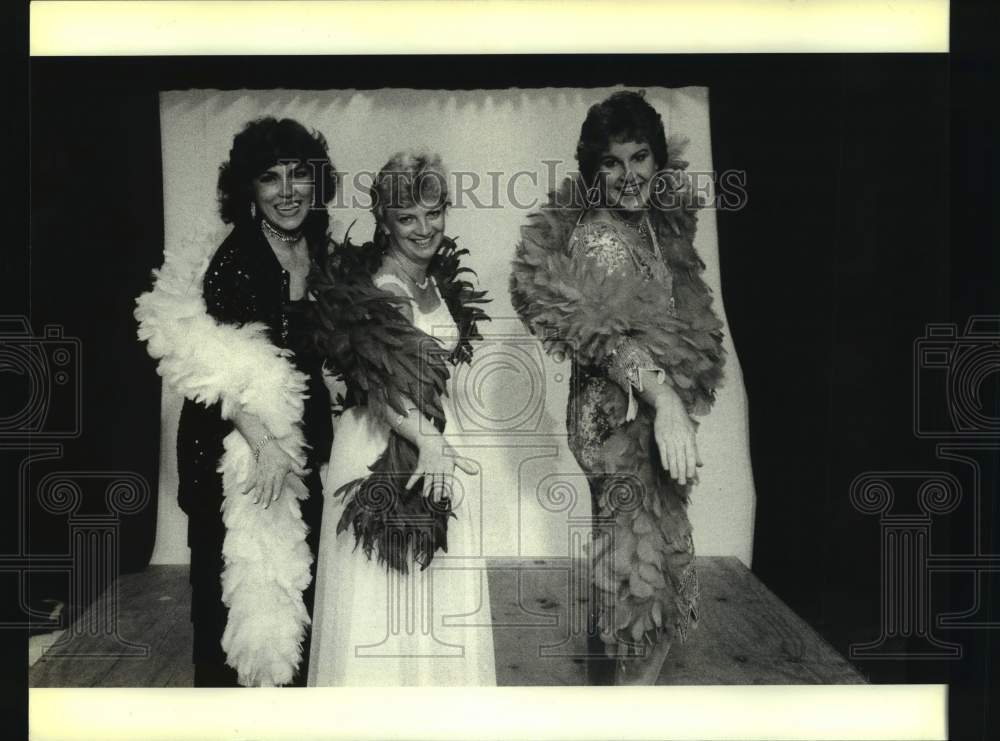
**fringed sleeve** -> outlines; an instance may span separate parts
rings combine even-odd
[[[657,383],[662,384],[668,380],[665,372],[657,366],[650,352],[631,338],[625,338],[612,355],[607,365],[608,376],[627,392],[628,401],[625,422],[633,421],[638,413],[636,394],[644,391],[642,372],[646,371],[656,373]]]

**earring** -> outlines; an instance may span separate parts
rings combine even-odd
[[[251,218],[252,220],[256,220],[257,211],[255,202],[251,202],[250,205],[250,212]]]

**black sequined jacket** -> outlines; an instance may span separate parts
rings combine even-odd
[[[297,340],[303,335],[303,315],[297,302],[290,301],[290,274],[282,268],[262,233],[250,224],[234,228],[215,253],[205,273],[203,291],[208,314],[220,322],[239,325],[259,321],[267,326],[270,340],[277,346],[295,351],[292,360],[297,369],[309,376],[302,423],[307,449],[307,466],[317,471],[328,457],[332,440],[329,393],[322,379],[322,361]],[[218,512],[223,499],[222,480],[217,468],[223,453],[223,438],[233,430],[233,423],[222,418],[219,403],[208,406],[185,398],[179,424],[177,450],[179,486],[178,499],[180,507],[188,514],[199,512]]]

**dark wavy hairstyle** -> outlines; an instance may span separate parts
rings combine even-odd
[[[220,216],[224,222],[239,226],[250,224],[252,220],[250,206],[253,199],[253,178],[280,162],[297,161],[311,167],[315,177],[313,201],[303,226],[303,231],[313,257],[325,257],[328,239],[329,219],[326,204],[335,196],[338,178],[329,154],[325,137],[317,131],[310,131],[296,120],[288,118],[278,119],[268,116],[251,121],[234,137],[228,160],[220,166],[217,186]]]
[[[591,106],[583,123],[576,150],[576,159],[581,175],[589,188],[594,183],[600,164],[601,158],[612,142],[644,142],[649,145],[658,170],[664,168],[668,161],[665,129],[661,116],[645,99],[644,91],[620,91],[611,95],[603,101]]]

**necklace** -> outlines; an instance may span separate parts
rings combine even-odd
[[[266,237],[270,237],[284,243],[293,243],[299,241],[302,235],[301,229],[293,231],[286,231],[278,228],[271,224],[266,218],[262,218],[260,223],[262,230]]]
[[[611,208],[610,211],[614,220],[637,232],[644,237],[648,237],[649,231],[646,222],[645,214],[637,221],[633,221],[620,214],[618,208]]]
[[[429,281],[429,276],[425,273],[423,281],[418,281],[413,277],[399,258],[395,254],[391,254],[392,257],[400,269],[415,286],[421,290],[423,290],[427,288]]]

